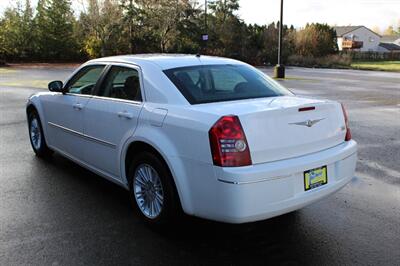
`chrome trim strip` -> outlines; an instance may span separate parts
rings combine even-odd
[[[49,123],[47,124],[61,129],[68,132],[76,135],[83,136],[83,134],[71,129],[67,128],[51,122],[47,122]]]
[[[67,132],[78,136],[86,139],[103,145],[114,149],[116,148],[116,145],[112,143],[96,138],[82,133],[76,131],[59,125],[51,122],[48,122],[48,124],[54,127],[56,127],[63,130]]]
[[[287,178],[291,176],[292,175],[284,175],[282,176],[276,176],[276,177],[260,179],[252,181],[244,181],[242,182],[238,181],[234,181],[226,180],[218,178],[217,180],[223,183],[231,184],[236,185],[240,185],[257,183],[262,182],[274,180],[283,178]],[[355,155],[357,153],[355,152],[335,162],[339,162],[347,159],[350,157]]]
[[[81,97],[88,98],[92,98],[92,95],[87,94],[83,94],[73,93],[67,92],[65,93],[64,94],[64,95],[71,96]]]
[[[108,100],[112,101],[128,103],[136,105],[140,105],[144,102],[129,100],[116,98],[108,97],[94,95],[90,98],[99,99]]]
[[[108,100],[112,101],[128,103],[136,105],[140,105],[144,102],[140,101],[136,101],[124,99],[115,98],[111,97],[107,97],[94,95],[80,94],[74,93],[70,93],[68,92],[63,95],[72,96],[81,97],[99,99]]]
[[[223,183],[238,185],[250,184],[263,182],[268,181],[270,181],[283,178],[287,178],[291,176],[292,175],[286,175],[282,176],[276,176],[276,177],[260,179],[252,181],[241,181],[243,182],[238,181],[234,181],[226,180],[218,178],[217,180]]]

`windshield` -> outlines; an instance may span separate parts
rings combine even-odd
[[[245,65],[203,65],[199,66],[195,66],[170,69],[163,71],[180,91],[187,100],[192,104],[206,103],[222,101],[227,101],[266,97],[272,97],[286,95],[292,95],[289,91],[268,77],[260,71],[252,67]]]

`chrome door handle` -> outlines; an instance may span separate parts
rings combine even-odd
[[[83,109],[83,105],[79,103],[75,103],[77,104],[73,104],[73,108],[77,110],[82,110]]]
[[[119,118],[123,117],[127,119],[131,119],[133,118],[133,114],[131,113],[129,113],[125,111],[121,112],[119,112],[117,113]]]

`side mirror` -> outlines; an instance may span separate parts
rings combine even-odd
[[[63,92],[63,82],[58,80],[57,81],[53,81],[48,84],[48,87],[49,91],[56,92]]]

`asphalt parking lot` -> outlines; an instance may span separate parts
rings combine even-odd
[[[288,79],[279,81],[297,94],[342,101],[348,109],[353,137],[359,144],[359,158],[355,179],[341,191],[319,202],[295,212],[265,221],[241,225],[228,225],[189,217],[180,228],[172,228],[166,232],[157,232],[142,224],[131,208],[126,191],[58,155],[47,161],[34,156],[29,143],[24,107],[29,94],[45,89],[48,80],[63,79],[73,70],[74,66],[43,66],[0,68],[0,265],[136,265],[194,265],[213,264],[234,265],[238,264],[321,265],[361,264],[366,265],[400,265],[400,73],[346,70],[331,70],[296,68],[287,69]],[[263,69],[266,73],[271,74],[273,69]]]

